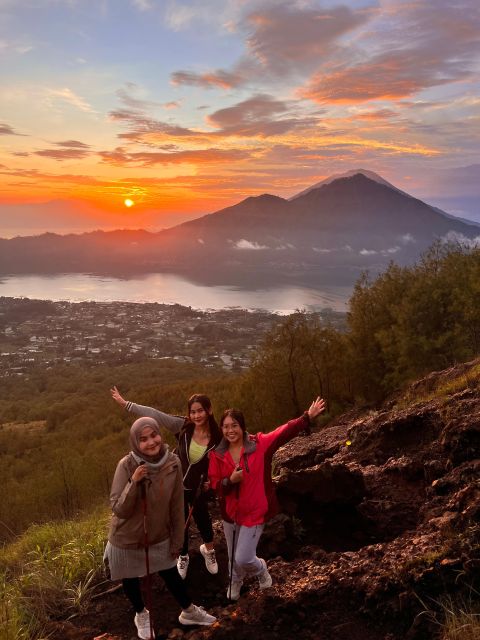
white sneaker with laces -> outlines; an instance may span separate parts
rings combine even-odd
[[[240,598],[240,593],[243,583],[243,581],[235,581],[233,580],[231,584],[231,593],[230,590],[230,583],[227,589],[227,597],[229,600],[236,601]]]
[[[150,625],[150,619],[149,610],[145,609],[141,612],[136,614],[134,620],[135,625],[137,628],[137,633],[138,637],[142,640],[151,640]]]
[[[218,574],[218,565],[216,560],[215,549],[209,550],[207,549],[205,544],[201,544],[200,549],[201,554],[204,558],[206,567],[209,573],[214,574]]]
[[[266,562],[264,559],[260,559],[263,566],[263,571],[257,576],[260,589],[264,589],[268,588],[272,586],[272,577],[268,571]]]
[[[185,579],[186,577],[187,572],[189,564],[189,558],[188,554],[184,556],[180,555],[177,562],[177,568],[178,572],[182,579]]]
[[[186,625],[200,625],[207,626],[213,624],[217,620],[215,616],[208,614],[203,607],[197,606],[192,604],[188,610],[182,610],[181,614],[180,614],[178,619],[181,624]]]

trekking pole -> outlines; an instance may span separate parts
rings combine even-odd
[[[145,480],[143,480],[140,485],[141,489],[141,493],[143,512],[144,542],[145,555],[147,596],[147,606],[149,613],[150,635],[150,640],[155,640],[152,611],[152,591],[149,558],[149,546],[147,522],[147,508],[146,485]]]
[[[193,513],[194,508],[198,498],[199,497],[203,487],[204,479],[205,474],[202,474],[197,488],[194,495],[185,523],[184,530],[188,529]]]
[[[229,597],[231,601],[232,591],[233,570],[235,551],[235,544],[236,528],[236,524],[237,523],[233,522],[232,543],[230,563],[229,589],[228,591]]]
[[[228,589],[229,598],[231,601],[232,589],[233,571],[235,552],[236,523],[234,518],[233,524],[232,541],[230,564],[229,591]],[[237,497],[238,502],[240,488],[238,483],[235,488],[236,493]],[[237,467],[236,471],[237,470],[241,470],[241,467]]]

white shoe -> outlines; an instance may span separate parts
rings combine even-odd
[[[137,628],[137,633],[138,637],[142,640],[151,640],[150,619],[149,610],[145,609],[141,612],[136,614],[134,620],[135,625]]]
[[[272,577],[268,571],[266,562],[264,559],[260,559],[263,566],[263,570],[257,577],[260,589],[264,589],[268,588],[272,586]]]
[[[178,619],[181,624],[186,625],[202,625],[207,626],[212,624],[216,621],[216,617],[211,615],[207,613],[203,607],[197,606],[192,604],[190,610],[182,610],[181,614],[180,614]]]
[[[230,583],[227,589],[227,597],[229,600],[236,601],[240,598],[240,593],[243,583],[243,581],[236,581],[232,580],[231,585],[231,593],[230,590]]]
[[[205,564],[207,569],[209,573],[214,574],[218,574],[218,565],[216,560],[215,549],[209,550],[206,547],[204,543],[200,547],[200,551],[205,560]]]
[[[184,556],[180,555],[177,562],[177,568],[178,572],[182,579],[185,579],[186,577],[189,564],[189,558],[188,554]]]

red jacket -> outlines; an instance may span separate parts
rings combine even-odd
[[[239,465],[235,464],[228,450],[228,443],[224,438],[210,454],[209,473],[212,488],[216,491],[219,497],[223,520],[246,526],[253,526],[262,524],[274,515],[279,510],[271,477],[271,464],[273,455],[278,448],[303,431],[309,429],[309,417],[305,415],[293,420],[269,433],[245,434]],[[243,477],[241,483],[231,484],[228,479],[237,466],[243,468]]]

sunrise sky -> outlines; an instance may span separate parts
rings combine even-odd
[[[480,221],[480,79],[480,13],[478,1],[353,0],[348,2],[301,0],[0,0],[0,237],[51,230],[61,232],[103,228],[161,228],[225,207],[249,196],[269,192],[286,198],[330,175],[360,167],[375,171],[398,187],[451,213]]]

